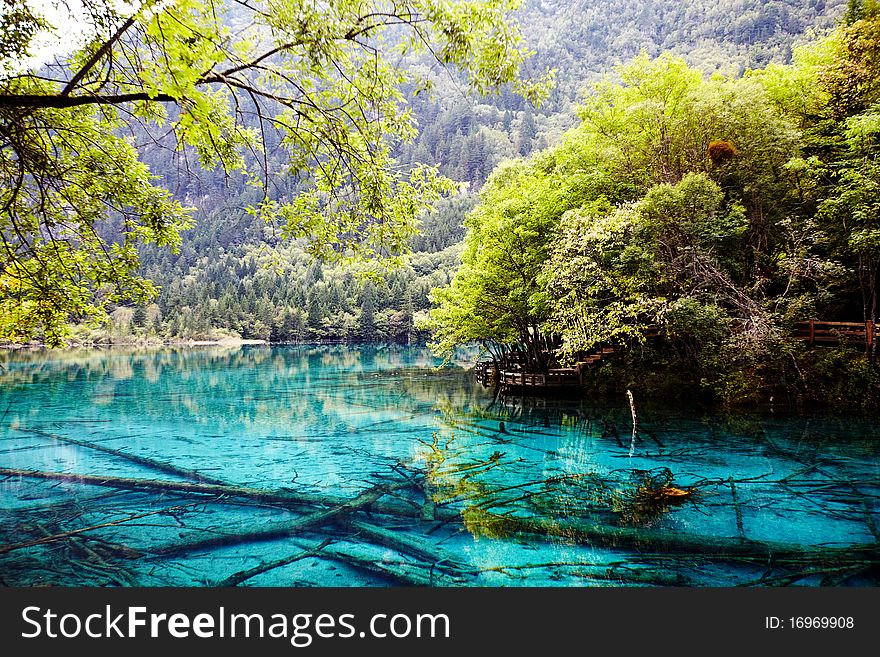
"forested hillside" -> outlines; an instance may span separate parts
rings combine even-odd
[[[146,147],[143,158],[184,203],[195,207],[195,226],[185,232],[178,255],[161,248],[148,248],[142,259],[144,273],[162,289],[157,302],[140,308],[121,306],[104,329],[80,331],[78,339],[125,340],[134,335],[168,338],[205,338],[232,333],[247,338],[279,340],[406,340],[427,335],[413,329],[412,317],[430,306],[427,294],[433,284],[445,283],[457,268],[465,214],[475,206],[478,192],[491,171],[507,160],[524,157],[558,143],[567,130],[579,123],[574,109],[592,82],[641,51],[652,57],[671,50],[699,70],[739,76],[747,69],[791,60],[792,44],[812,30],[824,30],[837,23],[845,2],[732,0],[643,3],[639,1],[553,2],[527,0],[516,15],[534,56],[525,65],[534,72],[555,68],[557,80],[548,100],[537,108],[509,90],[483,98],[467,91],[456,77],[440,70],[432,77],[433,89],[408,98],[420,130],[412,141],[401,145],[395,154],[404,168],[419,163],[438,166],[441,173],[462,184],[458,193],[421,221],[423,234],[409,240],[415,253],[404,267],[365,283],[359,269],[345,271],[334,265],[309,264],[304,244],[282,239],[280,227],[263,225],[244,210],[259,197],[240,177],[182,167],[166,150]],[[424,56],[412,58],[411,66],[429,68],[430,62]]]

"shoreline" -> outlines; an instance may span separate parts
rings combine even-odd
[[[269,345],[269,341],[257,339],[229,338],[223,338],[214,340],[195,340],[191,339],[169,340],[153,340],[106,342],[73,342],[60,347],[50,347],[42,342],[0,344],[0,350],[18,350],[61,349],[59,350],[86,348],[139,347],[180,347],[203,346],[230,346],[253,345]]]
[[[324,340],[285,341],[274,342],[269,340],[236,338],[227,338],[198,340],[194,339],[154,340],[144,340],[109,342],[74,342],[58,347],[51,347],[41,342],[19,343],[0,343],[0,351],[31,350],[37,350],[102,349],[120,347],[184,347],[207,346],[235,346],[258,345],[274,346],[287,345],[317,345],[328,346],[351,345],[390,345],[407,346],[426,345],[421,341],[416,341],[409,343],[378,341],[357,341],[330,339]]]

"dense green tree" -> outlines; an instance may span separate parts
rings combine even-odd
[[[509,109],[505,110],[503,115],[502,130],[506,133],[510,133],[512,127],[513,113]]]
[[[562,338],[561,352],[569,357],[598,345],[642,341],[646,329],[670,323],[671,332],[680,331],[680,324],[691,322],[688,311],[703,315],[707,306],[714,306],[716,318],[736,318],[741,331],[767,331],[767,317],[762,305],[737,286],[730,270],[730,250],[745,234],[747,229],[741,206],[724,207],[724,195],[719,186],[702,173],[688,173],[677,185],[661,184],[651,189],[639,202],[614,208],[603,205],[571,212],[564,217],[560,236],[554,243],[553,254],[543,271],[543,280],[553,300],[549,327]]]
[[[531,355],[529,367],[542,370],[553,357],[537,351],[554,351],[559,358],[575,359],[598,345],[644,343],[642,351],[622,350],[641,372],[663,371],[730,401],[744,401],[779,389],[814,395],[827,384],[817,375],[828,361],[806,352],[790,332],[795,322],[817,316],[837,320],[876,319],[880,254],[880,180],[877,163],[880,123],[875,32],[880,15],[866,2],[858,19],[799,52],[794,65],[776,66],[741,77],[708,76],[667,54],[654,59],[642,54],[619,69],[619,78],[600,81],[579,111],[583,122],[556,146],[533,156],[528,163],[503,167],[494,172],[468,219],[463,263],[452,283],[431,293],[435,306],[428,321],[438,352],[468,342],[499,343],[524,349]],[[841,350],[838,371],[864,371],[858,355]],[[661,337],[646,344],[648,331]],[[858,302],[848,291],[861,290]]]
[[[146,324],[147,318],[147,311],[145,306],[141,305],[137,305],[134,310],[132,318],[132,322],[135,327],[143,328]]]
[[[816,192],[821,198],[818,210],[819,225],[834,243],[832,254],[856,271],[863,320],[878,321],[878,281],[880,274],[880,159],[880,27],[880,4],[868,1],[859,4],[858,11],[839,31],[827,62],[819,73],[828,99],[828,110],[824,115],[822,139],[811,144],[820,159],[817,167],[825,179]]]
[[[434,307],[424,325],[433,331],[435,350],[448,354],[456,345],[472,342],[480,343],[495,353],[512,345],[521,345],[535,368],[544,369],[548,364],[544,355],[548,342],[542,326],[549,313],[547,293],[539,284],[538,277],[551,249],[551,242],[561,216],[566,210],[601,197],[618,198],[619,190],[613,188],[597,164],[584,160],[578,144],[569,141],[526,162],[509,162],[495,170],[480,195],[480,203],[466,218],[467,233],[461,266],[450,285],[432,291]]]
[[[376,324],[375,319],[376,309],[372,284],[367,284],[361,296],[361,309],[358,328],[360,338],[367,341],[375,340],[376,334]]]

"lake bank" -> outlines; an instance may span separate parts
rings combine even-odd
[[[230,337],[221,339],[203,340],[188,339],[170,340],[151,339],[139,340],[128,340],[108,342],[71,342],[62,347],[50,347],[43,342],[15,343],[0,344],[0,349],[7,350],[75,349],[92,348],[97,349],[135,347],[155,347],[160,348],[164,346],[176,347],[199,346],[225,346],[269,344],[266,340],[246,339]]]

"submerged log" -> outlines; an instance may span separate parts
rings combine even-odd
[[[127,517],[94,525],[54,534],[49,533],[41,538],[4,546],[0,546],[0,555],[17,550],[61,541],[71,538],[79,538],[79,535],[86,532],[123,525],[128,522],[159,514],[163,514],[178,510],[182,510],[190,505],[169,508],[167,509],[162,509],[136,514],[132,514]],[[140,556],[135,551],[134,556]]]
[[[449,508],[438,506],[434,513],[437,520],[462,523],[474,535],[500,538],[527,535],[564,539],[571,542],[600,547],[632,549],[642,553],[656,553],[664,556],[698,555],[715,560],[750,561],[780,564],[787,563],[880,564],[880,546],[876,543],[836,547],[807,546],[789,543],[749,540],[732,537],[685,534],[659,529],[646,529],[565,519],[561,520],[494,514],[479,507],[469,507],[462,512]],[[241,498],[277,504],[282,507],[312,505],[334,507],[328,512],[318,512],[301,519],[302,528],[335,518],[335,507],[344,507],[349,511],[369,511],[387,515],[419,519],[422,513],[418,505],[389,500],[362,500],[353,508],[353,500],[331,496],[256,489],[243,487],[69,474],[0,468],[0,476],[36,478],[140,491],[206,494],[218,496],[217,503],[234,503],[230,498]],[[202,542],[202,547],[212,547],[233,542],[235,538],[217,537],[217,543]],[[383,490],[412,487],[412,480],[400,483],[386,485]],[[280,536],[289,535],[292,522],[277,528]]]
[[[359,510],[374,503],[388,491],[388,486],[375,486],[362,492],[357,496],[332,508],[316,512],[287,523],[282,523],[269,529],[263,529],[247,532],[217,536],[189,543],[171,545],[149,551],[156,556],[165,557],[245,543],[273,540],[293,536],[307,529],[323,525],[343,514]]]
[[[207,495],[248,500],[267,503],[286,508],[304,506],[339,506],[350,502],[347,498],[326,494],[303,493],[284,489],[280,490],[262,489],[243,486],[195,483],[121,477],[0,468],[0,477],[17,477],[49,480],[113,488],[118,490]],[[386,500],[376,502],[370,509],[379,513],[415,518],[421,517],[419,505],[409,505],[400,501]],[[412,480],[386,486],[389,491],[417,486]],[[447,509],[437,509],[437,519],[451,519],[459,515]]]
[[[473,571],[450,555],[425,541],[421,541],[398,532],[383,528],[375,524],[365,522],[350,516],[339,518],[339,524],[357,533],[358,537],[365,538],[368,542],[388,548],[423,561],[435,567],[445,570],[454,570],[460,573]]]
[[[304,550],[296,554],[287,557],[238,572],[223,580],[215,584],[216,587],[234,587],[258,575],[296,562],[303,559],[320,556],[320,552],[332,541],[327,539],[316,547]]]
[[[622,526],[600,525],[575,521],[565,521],[498,515],[481,510],[465,513],[467,527],[476,533],[485,532],[491,536],[540,535],[565,539],[573,542],[603,547],[635,549],[640,552],[649,552],[673,555],[689,554],[718,559],[771,561],[776,563],[785,562],[880,563],[880,544],[859,544],[843,547],[824,547],[703,535],[688,535],[670,531],[654,529],[648,530]]]
[[[479,572],[488,573],[499,573],[514,578],[525,578],[529,576],[518,573],[522,571],[547,570],[557,573],[563,572],[581,579],[614,585],[629,584],[656,586],[689,586],[693,583],[684,574],[644,567],[619,567],[624,564],[611,564],[607,565],[575,562],[549,562],[536,564],[516,564],[484,568]]]
[[[437,576],[444,573],[435,573],[434,569],[427,568],[423,565],[398,562],[377,561],[368,559],[343,550],[322,550],[322,557],[336,560],[349,566],[392,581],[400,585],[426,587],[438,585]]]
[[[65,444],[69,444],[112,455],[123,460],[157,471],[178,476],[193,482],[226,485],[225,481],[202,474],[196,471],[183,468],[107,447],[91,442],[71,438],[31,428],[19,428],[17,431],[36,435],[54,440]]]
[[[731,490],[731,494],[735,513],[737,531],[740,538],[746,540],[747,538],[745,533],[742,509],[739,502],[736,486],[732,477],[728,479]]]

